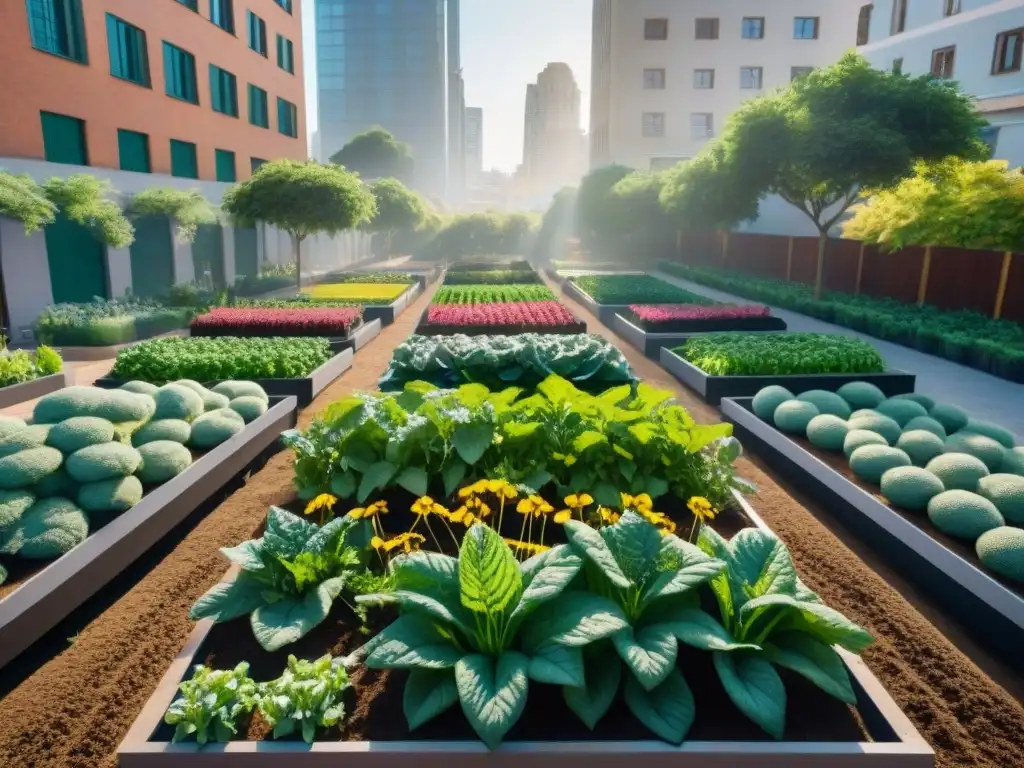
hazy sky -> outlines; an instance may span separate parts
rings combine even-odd
[[[548,62],[557,61],[568,63],[582,92],[581,128],[587,128],[589,112],[591,20],[592,0],[462,0],[462,60],[467,106],[482,107],[484,112],[484,168],[512,171],[522,159],[526,84],[533,82]],[[307,100],[310,132],[316,121],[314,1],[306,0],[304,16]]]

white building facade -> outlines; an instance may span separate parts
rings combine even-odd
[[[979,109],[993,126],[985,137],[994,148],[994,157],[1009,161],[1012,167],[1024,165],[1024,72],[1021,65],[1024,48],[1024,0],[877,0],[871,9],[866,38],[862,35],[860,51],[876,68],[890,71],[896,68],[910,75],[932,74],[957,80],[963,90],[975,98]]]

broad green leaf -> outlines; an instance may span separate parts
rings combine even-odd
[[[341,464],[344,468],[346,461],[348,467],[360,473],[364,473],[376,462],[378,458],[377,454],[371,446],[356,437],[352,436],[346,442],[342,455],[342,460]]]
[[[461,458],[469,465],[473,465],[483,456],[493,439],[493,428],[490,424],[480,423],[476,424],[461,424],[456,427],[452,440],[452,444]]]
[[[196,620],[207,618],[217,622],[227,621],[252,612],[265,603],[264,592],[266,586],[251,578],[247,578],[243,571],[235,580],[218,583],[197,600],[190,610],[189,619]]]
[[[365,409],[365,401],[360,397],[348,397],[331,404],[324,412],[323,420],[333,426],[350,429],[357,425]]]
[[[563,528],[570,544],[576,552],[592,562],[598,567],[603,575],[615,586],[621,588],[628,588],[632,585],[620,567],[607,544],[598,531],[579,521],[569,521],[564,524]]]
[[[305,543],[317,530],[317,526],[279,507],[272,506],[268,513],[262,545],[267,554],[290,559],[300,553]]]
[[[647,422],[630,425],[627,432],[632,436],[642,445],[647,445],[657,435],[657,431],[653,425]]]
[[[528,437],[536,433],[542,426],[542,422],[531,422],[527,423],[511,422],[506,422],[502,427],[505,437],[512,440]]]
[[[432,591],[443,599],[459,596],[458,561],[455,557],[428,551],[419,551],[398,556],[391,563],[391,569],[394,575],[397,588],[406,590],[423,591]]]
[[[512,627],[531,613],[540,605],[558,596],[579,572],[582,567],[582,559],[566,545],[560,545],[530,558],[520,566],[524,588],[518,603],[511,615],[509,623]]]
[[[428,476],[425,470],[419,467],[405,467],[398,475],[395,479],[396,484],[418,497],[426,496],[428,489]]]
[[[539,468],[534,470],[523,479],[522,483],[528,488],[537,493],[552,480],[552,475],[545,469]]]
[[[265,566],[261,556],[263,548],[261,539],[245,541],[234,547],[224,547],[218,550],[232,562],[238,564],[246,571],[254,572],[262,570]]]
[[[743,649],[759,650],[759,646],[737,642],[717,620],[700,608],[687,608],[675,612],[671,621],[665,621],[661,624],[667,627],[679,641],[696,648],[711,651],[730,651]]]
[[[445,488],[446,496],[451,496],[457,489],[463,481],[466,475],[467,470],[467,466],[461,459],[453,458],[444,468],[441,473]]]
[[[657,389],[642,381],[637,388],[637,397],[649,410],[668,401],[672,400],[674,396],[671,391]]]
[[[646,691],[632,675],[625,675],[624,698],[629,709],[644,725],[661,738],[673,744],[681,744],[690,728],[695,716],[695,704],[692,692],[680,672],[673,668],[665,680],[658,687],[651,691]]]
[[[585,685],[581,687],[563,687],[563,697],[568,707],[592,730],[607,712],[615,698],[618,691],[622,674],[622,666],[618,658],[606,643],[584,648]]]
[[[597,504],[609,507],[618,507],[621,502],[620,494],[616,486],[609,483],[597,483],[593,489],[593,496]]]
[[[669,485],[667,481],[660,477],[654,476],[649,476],[645,481],[644,489],[652,498],[656,499],[668,493],[669,489]]]
[[[355,495],[357,484],[357,479],[355,473],[351,470],[347,470],[341,474],[334,476],[331,481],[331,490],[334,495],[340,499],[348,499]]]
[[[614,634],[611,639],[619,655],[644,689],[649,691],[658,686],[668,675],[675,666],[678,652],[678,642],[668,627],[659,624],[645,627],[634,632],[630,626]]]
[[[726,565],[723,561],[708,556],[697,547],[684,541],[673,535],[661,537],[661,549],[659,557],[662,563],[671,563],[673,569],[660,574],[656,578],[644,592],[641,606],[643,608],[660,598],[684,593],[694,589],[724,572]]]
[[[471,627],[472,618],[458,602],[448,602],[432,594],[428,594],[424,591],[402,590],[396,590],[381,596],[384,602],[395,603],[408,611],[418,611],[455,626],[466,634],[473,635],[474,631]],[[357,603],[367,602],[371,601],[356,597]]]
[[[873,635],[837,611],[821,603],[803,602],[787,595],[771,594],[748,602],[740,611],[740,620],[746,628],[754,619],[757,623],[751,628],[756,632],[764,621],[763,611],[768,611],[774,619],[774,610],[784,610],[785,616],[775,624],[769,639],[776,633],[790,630],[804,633],[828,645],[839,645],[854,653],[860,653],[874,642]]]
[[[776,665],[785,667],[801,675],[830,695],[850,705],[856,704],[856,699],[846,667],[834,649],[804,634],[797,632],[785,632],[773,636],[773,642],[764,646],[765,657]]]
[[[252,611],[250,621],[254,635],[264,650],[275,651],[301,638],[325,619],[329,613],[332,602],[340,591],[340,584],[335,592],[334,587],[340,579],[331,579],[300,598],[285,598],[268,605],[263,605]]]
[[[740,710],[776,740],[782,740],[785,726],[786,694],[783,682],[770,662],[762,656],[748,653],[726,653],[714,652],[713,657],[714,665],[725,690],[729,697]]]
[[[455,391],[455,398],[461,404],[471,408],[475,408],[481,406],[491,395],[490,391],[485,385],[474,383],[460,385]]]
[[[519,719],[526,705],[528,685],[528,661],[525,655],[515,652],[505,652],[496,658],[477,654],[465,656],[456,664],[455,677],[462,708],[472,728],[490,749],[496,749],[505,735]]]
[[[528,676],[535,682],[569,686],[584,686],[584,668],[582,650],[576,647],[570,647],[554,643],[548,643],[537,648],[529,658]]]
[[[533,650],[548,642],[558,643],[575,647],[580,647],[610,636],[628,626],[628,621],[618,605],[604,597],[584,591],[566,591],[554,600],[544,603],[534,611],[524,625],[522,634],[526,647]]]
[[[730,575],[732,580],[743,584],[746,598],[751,599],[770,594],[793,594],[796,587],[797,576],[789,551],[773,533],[757,528],[745,528],[735,535],[728,544],[733,557]]]
[[[601,529],[600,534],[625,577],[633,584],[642,584],[658,567],[663,538],[655,526],[633,511],[623,513],[618,523]]]
[[[349,517],[338,517],[325,524],[312,534],[303,547],[303,552],[318,555],[334,548],[339,540],[344,537],[348,529],[357,527],[360,521]]]
[[[429,669],[451,669],[464,654],[442,635],[430,619],[420,614],[410,613],[401,616],[373,638],[372,648],[364,662],[367,667],[375,669],[410,669],[414,668]]]
[[[518,562],[499,534],[487,525],[475,524],[465,535],[459,553],[459,576],[462,605],[473,612],[495,617],[517,601],[522,587],[522,579]]]
[[[590,430],[582,433],[576,437],[573,443],[573,449],[575,453],[581,454],[591,447],[608,442],[607,436],[602,432]]]
[[[410,671],[403,693],[403,710],[410,730],[414,730],[450,708],[460,699],[453,669],[442,670],[415,668]]]
[[[553,374],[549,376],[537,386],[537,390],[552,403],[556,405],[561,405],[564,403],[573,403],[581,395],[580,391],[569,382],[558,376]]]
[[[628,399],[632,396],[632,389],[630,385],[626,384],[603,391],[598,397],[602,401],[610,405],[616,405]]]
[[[374,491],[385,488],[394,476],[397,469],[395,465],[386,461],[379,461],[369,466],[365,471],[359,485],[357,499],[361,503],[366,501]]]

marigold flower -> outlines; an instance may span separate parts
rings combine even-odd
[[[410,532],[406,532],[397,535],[385,541],[376,535],[371,540],[371,546],[378,550],[382,549],[386,552],[401,548],[404,552],[409,553],[419,548],[420,544],[424,543],[426,539],[421,534]]]
[[[432,513],[435,502],[430,496],[422,496],[413,503],[411,507],[411,511],[416,514],[422,516],[426,516]]]
[[[477,519],[473,512],[470,511],[466,506],[462,506],[450,515],[451,522],[464,524],[467,527],[471,526],[473,522]]]
[[[358,508],[350,510],[348,515],[355,519],[369,519],[376,516],[387,514],[389,512],[386,501],[377,501],[365,508]]]
[[[717,512],[709,501],[703,497],[696,496],[691,498],[687,503],[687,507],[695,517],[703,523],[716,517]]]
[[[338,498],[331,494],[324,493],[318,495],[307,504],[304,511],[307,516],[321,510],[331,511]]]
[[[533,497],[529,497],[520,500],[517,505],[516,510],[519,514],[528,515],[533,514],[537,509],[537,505],[533,499]]]
[[[620,518],[619,514],[605,507],[599,507],[598,512],[603,522],[611,524],[614,524],[618,522]]]
[[[385,541],[381,537],[377,536],[372,536],[370,543],[375,550],[379,550],[385,548]]]
[[[653,501],[649,494],[643,493],[635,496],[625,493],[620,493],[621,505],[621,509],[634,509],[639,512],[648,511],[652,509],[653,505]]]
[[[572,509],[565,509],[556,513],[553,519],[556,524],[563,524],[571,519],[572,515]]]
[[[565,497],[564,501],[566,505],[572,509],[581,510],[585,507],[591,505],[594,501],[593,497],[585,493],[575,494]]]

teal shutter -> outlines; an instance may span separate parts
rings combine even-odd
[[[163,45],[165,80],[165,91],[167,95],[195,104],[199,104],[196,76],[196,69],[195,58],[192,54],[165,41]]]
[[[297,109],[295,105],[279,97],[277,102],[278,104],[278,127],[279,133],[292,137],[297,137],[298,133],[297,128]]]
[[[258,53],[266,57],[267,52],[266,26],[264,21],[250,10],[247,12],[249,47]]]
[[[235,152],[219,149],[215,149],[216,180],[220,182],[233,182],[237,181]]]
[[[233,5],[232,0],[210,0],[210,18],[211,22],[232,34],[235,32]]]
[[[213,110],[234,117],[238,117],[237,88],[237,81],[235,76],[229,72],[211,64],[210,68],[211,98]]]
[[[62,212],[57,214],[56,220],[45,228],[44,233],[52,294],[54,303],[69,302],[91,302],[97,297],[107,298],[109,294],[107,269],[106,248],[95,236],[89,228],[71,220]]]
[[[177,0],[180,4],[184,5],[193,11],[198,12],[198,0]]]
[[[81,0],[27,0],[27,13],[32,45],[38,49],[83,63],[87,63],[87,56]]]
[[[265,128],[269,128],[269,119],[268,96],[266,91],[250,83],[248,87],[249,105],[249,120],[251,124]]]
[[[151,169],[148,134],[122,129],[118,129],[119,165],[121,170],[150,173]]]
[[[40,112],[44,146],[44,159],[49,162],[79,165],[89,165],[85,131],[85,122],[76,118],[44,111]]]
[[[277,48],[277,61],[278,67],[290,73],[294,74],[294,61],[293,46],[292,42],[280,34],[277,34],[276,38]]]
[[[172,139],[170,143],[171,155],[171,175],[177,177],[197,179],[198,175],[197,152],[195,143],[186,142]]]
[[[150,86],[150,79],[148,63],[148,53],[145,32],[138,28],[108,13],[106,17],[108,41],[108,50],[110,59],[111,75],[148,87]]]

